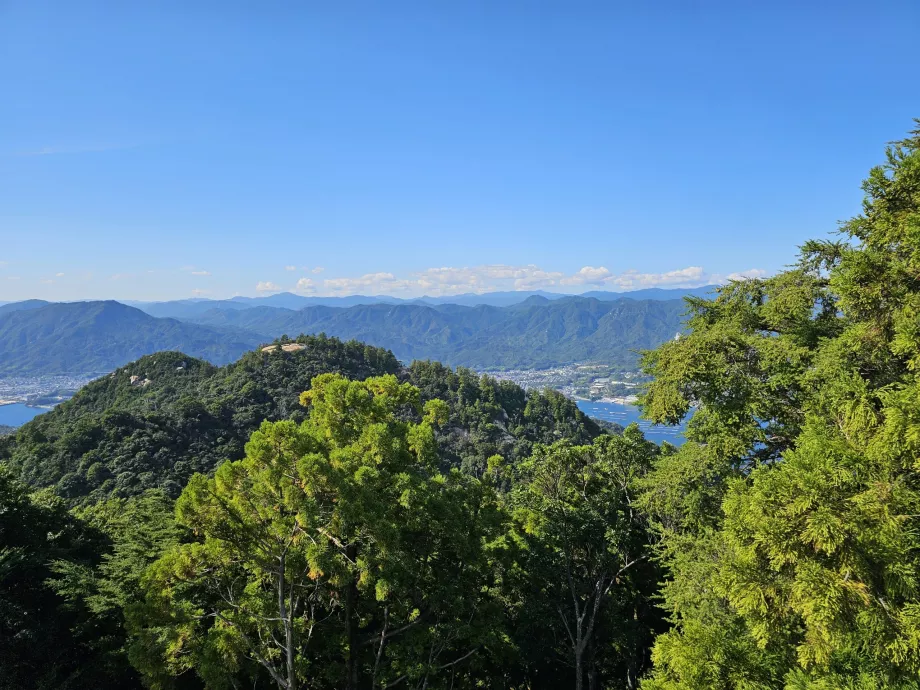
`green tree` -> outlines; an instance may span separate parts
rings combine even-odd
[[[129,636],[126,628],[125,613],[131,609],[141,595],[141,580],[148,567],[166,551],[179,543],[186,534],[174,519],[174,502],[160,490],[151,490],[145,494],[129,499],[110,499],[86,508],[72,511],[72,516],[102,538],[95,541],[92,560],[57,559],[50,564],[52,575],[48,582],[55,592],[67,601],[69,608],[84,610],[96,636],[92,643],[107,657],[110,666],[119,669],[121,686],[140,685],[138,674],[130,665],[128,655]]]
[[[888,147],[886,163],[872,170],[864,185],[863,213],[841,226],[846,241],[806,242],[797,266],[768,280],[750,280],[727,285],[713,301],[690,300],[690,335],[645,356],[646,369],[655,379],[643,401],[647,415],[657,421],[673,422],[695,409],[687,434],[690,441],[677,455],[662,457],[645,484],[644,505],[655,518],[663,561],[670,567],[663,598],[676,627],[656,641],[651,688],[920,688],[920,414],[920,376],[920,142],[920,129],[906,140]]]
[[[10,472],[0,465],[0,688],[12,690],[27,688],[46,690],[93,687],[137,687],[132,674],[122,658],[112,658],[120,645],[117,622],[101,619],[79,601],[72,602],[57,592],[52,580],[57,566],[91,567],[98,562],[98,554],[106,548],[106,538],[67,512],[64,502],[47,492],[30,495],[24,486],[13,479]]]
[[[310,407],[309,417],[301,426],[291,422],[264,423],[247,445],[245,459],[220,465],[213,479],[194,476],[177,503],[177,519],[196,534],[195,542],[178,546],[154,564],[146,578],[147,603],[134,619],[139,641],[134,655],[145,674],[156,683],[192,669],[212,687],[233,686],[247,676],[258,679],[261,667],[279,687],[386,687],[412,680],[435,688],[443,677],[457,678],[480,650],[498,644],[490,598],[489,544],[502,533],[502,517],[489,487],[459,472],[439,473],[434,427],[446,417],[445,403],[430,401],[422,408],[417,389],[389,375],[356,382],[332,374],[317,376],[302,401]]]
[[[630,426],[622,436],[602,436],[589,446],[573,446],[566,442],[537,447],[533,455],[518,470],[510,500],[514,511],[513,536],[519,547],[522,576],[518,598],[521,645],[530,649],[530,664],[547,654],[564,660],[575,688],[581,690],[587,677],[588,687],[634,687],[646,661],[646,651],[656,616],[650,601],[657,580],[644,518],[634,506],[638,480],[646,473],[658,451],[657,445],[646,440],[636,426]]]

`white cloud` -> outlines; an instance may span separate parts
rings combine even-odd
[[[310,277],[301,277],[294,287],[285,287],[269,281],[258,283],[257,291],[261,293],[279,292],[287,288],[304,295],[330,295],[337,296],[359,294],[409,297],[426,295],[435,296],[447,296],[468,293],[480,294],[493,291],[512,290],[545,290],[557,292],[582,292],[592,289],[598,289],[619,292],[654,287],[687,288],[723,282],[741,277],[761,277],[767,274],[761,269],[753,269],[725,276],[708,273],[700,266],[691,266],[658,273],[646,273],[633,269],[614,274],[606,266],[585,266],[570,274],[560,271],[547,270],[536,265],[487,264],[469,267],[436,267],[400,275],[385,271],[376,272],[352,277],[332,277],[321,280]],[[317,266],[311,272],[315,274],[322,270]]]
[[[599,267],[585,266],[572,276],[561,279],[560,284],[565,285],[578,285],[599,283],[610,276],[610,271],[605,267]]]
[[[129,273],[119,273],[111,276],[111,280],[121,280],[125,278],[129,278],[133,275]]]
[[[191,274],[197,276],[211,276],[211,272],[204,270],[199,270],[197,271],[191,271]]]
[[[752,278],[763,278],[767,276],[768,272],[762,269],[753,268],[745,271],[737,272],[729,274],[726,278],[727,281],[737,281]]]
[[[260,293],[273,293],[280,292],[284,289],[278,285],[270,281],[257,282],[256,291]]]
[[[641,273],[635,270],[627,270],[621,274],[608,276],[603,282],[604,286],[614,287],[624,290],[638,289],[652,287],[691,287],[704,285],[711,282],[711,277],[706,274],[702,267],[694,266],[662,273]]]
[[[210,291],[201,289],[194,289],[191,291],[194,296],[199,297],[209,294]]]
[[[314,274],[318,274],[322,273],[325,269],[321,266],[316,266],[310,271]]]
[[[54,283],[54,280],[52,279],[44,279],[40,281],[43,284],[49,284],[49,285]]]
[[[66,274],[62,272],[58,272],[57,274],[56,272],[56,277],[64,277],[65,275]]]
[[[299,279],[295,287],[296,292],[304,294],[311,294],[315,293],[317,287],[315,281],[309,278],[304,277],[304,278]]]
[[[16,280],[20,280],[20,277],[18,276],[7,276],[7,280],[15,281]]]
[[[296,266],[292,265],[288,265],[284,267],[286,271],[294,271],[296,270]]]
[[[403,292],[410,290],[413,286],[412,280],[398,279],[391,273],[379,272],[354,278],[344,278],[324,279],[323,284],[326,291],[335,295],[355,294],[365,292],[372,294],[383,294]]]

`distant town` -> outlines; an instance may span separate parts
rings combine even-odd
[[[525,389],[538,390],[548,388],[556,390],[573,399],[603,402],[633,403],[647,380],[638,372],[622,371],[600,364],[571,364],[571,365],[539,370],[522,369],[518,370],[481,371],[499,380],[510,380]],[[0,378],[0,405],[23,404],[30,406],[49,409],[73,396],[84,385],[104,373]]]
[[[575,400],[588,400],[598,402],[613,402],[628,404],[636,402],[637,396],[649,380],[640,373],[615,369],[602,364],[588,363],[578,363],[564,366],[540,370],[507,370],[482,372],[499,380],[510,380],[525,389],[554,389]]]
[[[76,391],[93,379],[102,374],[67,375],[54,375],[34,377],[22,377],[0,378],[0,405],[25,404],[31,407],[51,408],[73,396]]]

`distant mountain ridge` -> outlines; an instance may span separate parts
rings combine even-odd
[[[505,307],[445,305],[377,304],[342,308],[315,306],[296,311],[266,307],[258,307],[241,311],[216,309],[197,316],[195,323],[219,328],[232,327],[262,334],[268,340],[284,335],[322,332],[345,340],[354,339],[390,349],[402,360],[435,359],[449,364],[483,368],[538,368],[579,361],[601,361],[608,364],[630,366],[636,363],[636,350],[649,349],[674,336],[681,328],[681,319],[685,306],[682,301],[622,300],[611,302],[575,297],[552,300],[533,295],[522,303]]]
[[[15,310],[8,310],[0,316],[0,376],[96,373],[109,371],[149,353],[164,350],[180,350],[219,364],[233,361],[262,341],[259,336],[234,329],[218,329],[171,319],[158,319],[135,308],[113,301],[53,303]]]
[[[595,291],[574,295],[541,291],[502,291],[482,293],[469,293],[440,297],[426,296],[406,299],[389,296],[372,296],[360,295],[316,297],[284,292],[264,297],[236,297],[225,300],[192,299],[156,302],[124,302],[157,317],[191,318],[212,309],[227,309],[238,310],[261,306],[275,307],[296,310],[312,306],[347,307],[376,304],[410,304],[478,306],[482,305],[502,307],[518,304],[534,296],[542,297],[550,301],[572,297],[594,298],[603,301],[613,301],[621,299],[652,300],[668,300],[681,299],[686,296],[705,296],[718,286],[712,285],[693,288],[653,288],[624,292]]]
[[[95,302],[47,303],[37,300],[0,306],[0,376],[98,373],[112,370],[143,355],[162,350],[179,350],[219,365],[234,361],[245,351],[280,337],[322,333],[345,340],[357,340],[391,350],[400,360],[433,359],[453,365],[485,369],[516,368],[543,368],[587,360],[630,369],[637,365],[638,351],[653,348],[681,331],[685,303],[677,299],[631,299],[614,292],[601,296],[617,295],[617,299],[533,294],[509,306],[468,306],[454,303],[386,302],[348,306],[311,305],[300,309],[266,305],[257,300],[164,302],[177,317],[161,316],[116,301]]]
[[[9,303],[3,303],[0,307],[0,316],[17,311],[23,311],[40,308],[51,303],[44,300],[34,299]]]

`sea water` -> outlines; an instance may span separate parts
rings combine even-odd
[[[16,427],[23,425],[38,415],[48,411],[46,408],[31,407],[21,403],[14,403],[16,404],[0,405],[0,425]]]
[[[669,426],[655,425],[648,421],[640,418],[639,408],[635,405],[612,402],[577,401],[577,405],[582,412],[589,416],[619,424],[624,427],[636,422],[648,439],[660,444],[665,441],[675,445],[681,445],[684,441],[683,432],[685,428],[684,422],[674,427]]]

